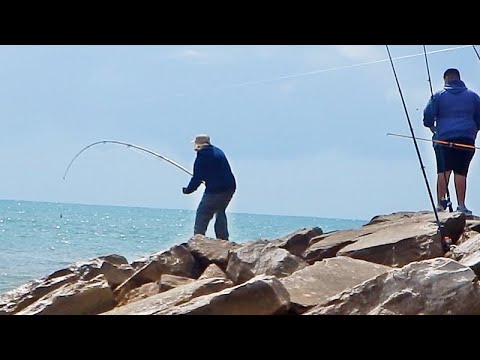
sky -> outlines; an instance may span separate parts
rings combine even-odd
[[[172,165],[153,156],[120,145],[104,144],[91,147],[75,160],[64,180],[63,175],[72,158],[83,148],[96,141],[113,140],[135,144],[156,152],[192,170],[195,157],[191,142],[196,134],[208,133],[212,142],[226,153],[237,181],[238,188],[227,212],[370,220],[373,216],[402,211],[433,210],[412,139],[386,136],[390,133],[410,135],[407,118],[385,45],[17,45],[0,45],[0,160],[1,176],[0,199],[196,210],[203,192],[203,185],[192,195],[182,195],[182,188],[188,184],[190,176]],[[430,138],[430,131],[422,125],[423,110],[431,94],[422,45],[388,45],[416,137]],[[471,45],[426,45],[432,87],[435,92],[443,87],[442,72],[451,67],[458,68],[467,87],[480,93],[480,62]],[[480,215],[480,155],[476,154],[472,162],[468,179],[466,206]],[[436,170],[432,143],[418,141],[430,188],[435,198]],[[456,207],[455,191],[452,182],[449,192]]]

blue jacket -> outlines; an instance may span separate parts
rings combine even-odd
[[[205,193],[219,193],[232,191],[236,191],[236,182],[228,161],[223,151],[213,145],[209,145],[197,151],[197,156],[194,165],[193,177],[191,179],[186,189],[186,193],[189,194],[197,190],[197,189],[203,180],[205,183]]]
[[[436,133],[433,139],[440,140],[447,140],[461,137],[475,140],[480,126],[480,98],[477,94],[466,87],[463,81],[459,80],[455,80],[445,85],[444,89],[435,93],[428,103],[424,110],[423,124],[427,127],[436,126]]]

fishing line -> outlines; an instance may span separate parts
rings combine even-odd
[[[218,91],[233,89],[254,85],[265,84],[285,80],[315,75],[330,72],[355,68],[389,61],[389,59],[382,59],[373,61],[358,63],[344,66],[327,68],[328,69],[322,69],[299,73],[291,74],[269,79],[256,80],[213,88],[207,88],[195,90],[191,92],[187,92],[172,94],[169,96],[184,97],[194,95],[200,95]],[[453,51],[469,47],[471,46],[469,45],[452,47],[429,51],[428,54],[436,54],[444,52]],[[422,56],[422,52],[417,54],[413,54],[396,57],[392,59],[398,60],[412,58]],[[131,104],[145,103],[157,101],[157,97],[150,96],[146,99],[133,102]]]
[[[388,57],[387,59],[378,60],[367,62],[359,63],[343,66],[317,70],[287,75],[282,76],[270,79],[258,80],[224,86],[224,87],[200,90],[189,94],[175,94],[178,96],[185,96],[195,94],[200,94],[206,92],[210,92],[231,89],[243,87],[253,85],[262,84],[284,80],[289,79],[314,75],[329,72],[348,69],[369,65],[376,64],[389,61]],[[471,46],[469,45],[463,45],[465,46],[460,46],[440,49],[438,50],[429,51],[428,54],[434,54],[466,48]],[[394,59],[397,60],[411,58],[421,56],[424,54],[422,52],[417,54],[413,54],[395,57]]]

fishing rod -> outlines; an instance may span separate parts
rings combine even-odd
[[[416,139],[411,121],[408,112],[407,108],[401,88],[390,52],[388,45],[386,45],[386,48],[392,69],[396,82],[406,116],[406,117],[412,137],[416,151],[420,165],[427,189],[433,210],[440,235],[443,249],[446,251],[449,249],[445,246],[448,239],[448,237],[444,235],[444,229],[443,225],[440,221],[437,210],[435,205],[430,187],[421,156]]]
[[[171,164],[190,175],[193,176],[193,173],[189,171],[189,170],[170,159],[153,151],[140,146],[124,142],[112,140],[103,140],[101,141],[95,142],[85,147],[77,153],[71,161],[66,170],[64,174],[63,179],[65,180],[67,174],[69,170],[73,163],[80,154],[86,150],[96,145],[103,144],[115,144],[122,145],[142,151],[155,156]]]
[[[467,149],[472,150],[479,149],[480,151],[480,147],[478,147],[471,145],[440,140],[435,140],[416,137],[416,140],[420,140],[439,144],[444,145],[450,147],[456,147],[461,148],[467,150]],[[400,134],[388,133],[385,135],[390,136],[394,136],[406,138],[413,138],[410,136]]]
[[[447,176],[445,171],[443,171],[446,192],[444,202],[442,199],[441,204],[444,208],[448,207],[449,211],[449,212],[453,212],[452,204],[450,195],[449,191],[448,182]],[[429,86],[431,95],[431,99],[432,103],[434,101],[434,97],[430,74],[428,61],[427,56],[426,47],[427,46],[423,45],[426,67],[428,78]],[[445,162],[445,158],[444,154],[440,152],[439,157],[443,163]]]
[[[480,56],[475,46],[476,45],[472,45],[473,48],[476,54],[478,59],[480,60]]]

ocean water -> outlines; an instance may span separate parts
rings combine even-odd
[[[122,255],[130,262],[153,253],[166,250],[175,245],[188,241],[192,235],[195,212],[190,210],[154,209],[148,208],[53,203],[41,202],[0,200],[0,295],[33,279],[42,277],[76,262],[110,254]],[[333,219],[308,217],[265,215],[234,213],[227,213],[229,224],[230,240],[240,243],[253,240],[264,239],[272,240],[289,234],[299,229],[317,226],[325,232],[338,230],[359,228],[367,222],[363,220]],[[214,237],[212,220],[207,231],[207,236]]]

